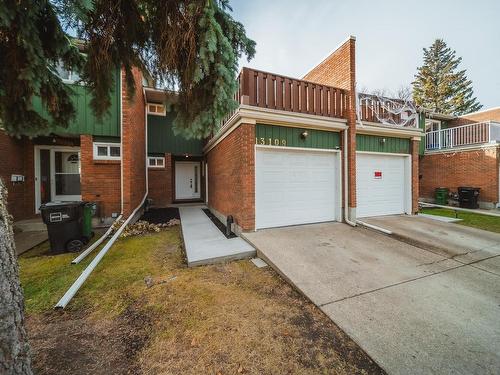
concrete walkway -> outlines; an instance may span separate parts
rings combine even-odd
[[[179,207],[181,219],[182,234],[184,239],[188,266],[191,267],[253,257],[256,253],[255,249],[245,241],[239,237],[227,239],[202,210],[203,206],[192,206],[188,207]]]
[[[44,241],[48,240],[48,234],[46,228],[46,226],[40,218],[35,218],[37,219],[32,219],[20,221],[14,223],[14,239],[16,246],[16,252],[18,256],[31,249]]]
[[[318,224],[263,230],[245,235],[258,250],[258,255],[264,259],[321,309],[368,353],[374,360],[390,374],[497,374],[500,366],[500,276],[490,271],[500,264],[500,242],[486,244],[491,255],[473,259],[462,257],[459,262],[448,255],[426,250],[370,230],[339,223]]]

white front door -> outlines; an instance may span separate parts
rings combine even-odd
[[[356,171],[357,217],[361,218],[364,217],[411,213],[411,156],[376,153],[364,153],[358,152],[356,156]]]
[[[201,197],[200,188],[200,162],[175,162],[175,200],[192,199],[198,199]]]
[[[255,171],[256,175],[255,200],[256,229],[338,220],[339,212],[339,170],[337,153],[328,151],[315,151],[257,147]]]
[[[81,186],[80,177],[81,173],[80,148],[76,147],[67,147],[35,146],[35,204],[37,213],[41,204],[50,202],[61,201],[76,201],[81,200]]]

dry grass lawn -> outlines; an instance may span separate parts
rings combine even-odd
[[[109,252],[65,311],[55,311],[51,308],[84,266],[68,266],[71,255],[46,256],[46,244],[20,257],[21,275],[27,302],[27,320],[37,374],[319,374],[363,374],[382,373],[381,369],[351,340],[314,306],[295,291],[269,268],[259,269],[247,260],[225,264],[189,269],[185,267],[178,228],[159,233],[120,240]]]

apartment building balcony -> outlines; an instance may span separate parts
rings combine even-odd
[[[500,122],[486,121],[487,122],[482,122],[470,124],[438,130],[426,132],[425,137],[425,149],[430,152],[435,151],[455,149],[486,145],[499,143],[500,139]]]

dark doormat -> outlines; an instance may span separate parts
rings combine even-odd
[[[202,209],[204,212],[217,227],[224,235],[227,239],[238,237],[234,234],[231,230],[229,237],[226,233],[226,225],[225,225],[214,215],[213,215],[209,209]]]
[[[179,210],[175,207],[168,207],[166,208],[151,208],[141,216],[140,220],[144,220],[148,222],[153,224],[157,224],[166,223],[172,219],[180,219]]]

